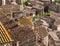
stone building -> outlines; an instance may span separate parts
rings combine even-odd
[[[14,42],[12,42],[12,44],[10,46],[12,45],[12,46],[37,46],[37,43],[38,45],[41,45],[41,46],[45,44],[41,43],[41,44],[38,44],[38,41],[39,41],[39,43],[40,43],[40,40],[39,40],[41,37],[44,37],[47,36],[47,30],[44,28],[43,27],[39,27],[38,31],[36,27],[36,31],[31,29],[31,28],[28,27],[23,27],[20,25],[20,26],[13,20],[8,17],[6,17],[5,15],[0,15],[0,20],[4,26],[7,29],[7,31],[9,31],[12,38],[13,38]],[[10,44],[10,43],[7,43]],[[39,29],[41,29],[39,30]],[[43,33],[41,34],[41,33]],[[43,30],[43,31],[42,31]],[[40,33],[39,33],[40,32]],[[39,38],[40,37],[40,38]],[[41,44],[42,44],[42,45]],[[7,45],[6,45],[7,46]],[[9,45],[8,46],[9,46]]]
[[[11,2],[14,2],[20,5],[21,4],[21,0],[0,0],[0,7],[2,5],[11,4]]]

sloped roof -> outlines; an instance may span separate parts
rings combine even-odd
[[[60,25],[60,14],[53,11],[50,11],[51,15],[51,17],[55,18],[55,20],[56,20],[54,24],[57,26]]]
[[[4,26],[8,31],[10,31],[12,39],[13,38],[14,41],[20,41],[21,44],[22,42],[27,41],[28,39],[30,39],[32,40],[35,39],[35,35],[34,33],[33,30],[30,29],[30,28],[27,27],[25,28],[25,27],[18,26],[18,24],[16,22],[5,16],[5,15],[0,15],[0,20]],[[34,37],[34,38],[33,37]],[[32,39],[31,38],[32,38]]]
[[[43,9],[43,4],[42,4],[39,2],[35,1],[31,1],[31,3],[33,6],[31,7],[38,9]]]
[[[49,0],[41,0],[44,1],[51,1]]]
[[[10,30],[11,36],[12,37],[14,41],[20,41],[20,44],[24,42],[30,42],[30,41],[36,42],[36,35],[37,37],[36,33],[38,33],[38,34],[40,37],[44,37],[48,34],[47,33],[46,29],[42,27],[37,27],[40,29],[36,29],[37,32],[35,32],[35,30],[33,31],[34,30],[30,30],[32,29],[28,27],[24,27],[18,26],[18,24],[13,20],[12,20],[6,16],[4,15],[0,15],[0,20],[4,26],[9,32]],[[33,40],[34,40],[35,41],[33,41]],[[25,46],[25,43],[24,44]],[[32,44],[32,46],[33,46],[33,45]]]
[[[45,27],[39,26],[38,25],[35,29],[35,31],[38,35],[36,36],[40,36],[38,37],[43,38],[47,36],[48,34],[48,32]]]
[[[29,18],[24,17],[22,18],[20,18],[20,23],[24,25],[25,26],[29,25],[32,26],[33,22],[33,21],[32,17],[27,17]]]
[[[4,14],[10,13],[14,11],[19,11],[20,10],[20,6],[18,5],[4,5],[6,6],[1,6],[0,9],[0,15],[1,13]]]
[[[28,16],[31,14],[35,13],[36,10],[32,9],[33,8],[28,6],[24,8],[23,12]]]
[[[12,39],[4,27],[0,21],[0,44],[7,43],[8,42],[12,42],[13,40]]]

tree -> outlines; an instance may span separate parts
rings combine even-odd
[[[30,0],[23,0],[23,4],[27,6],[29,1]]]

